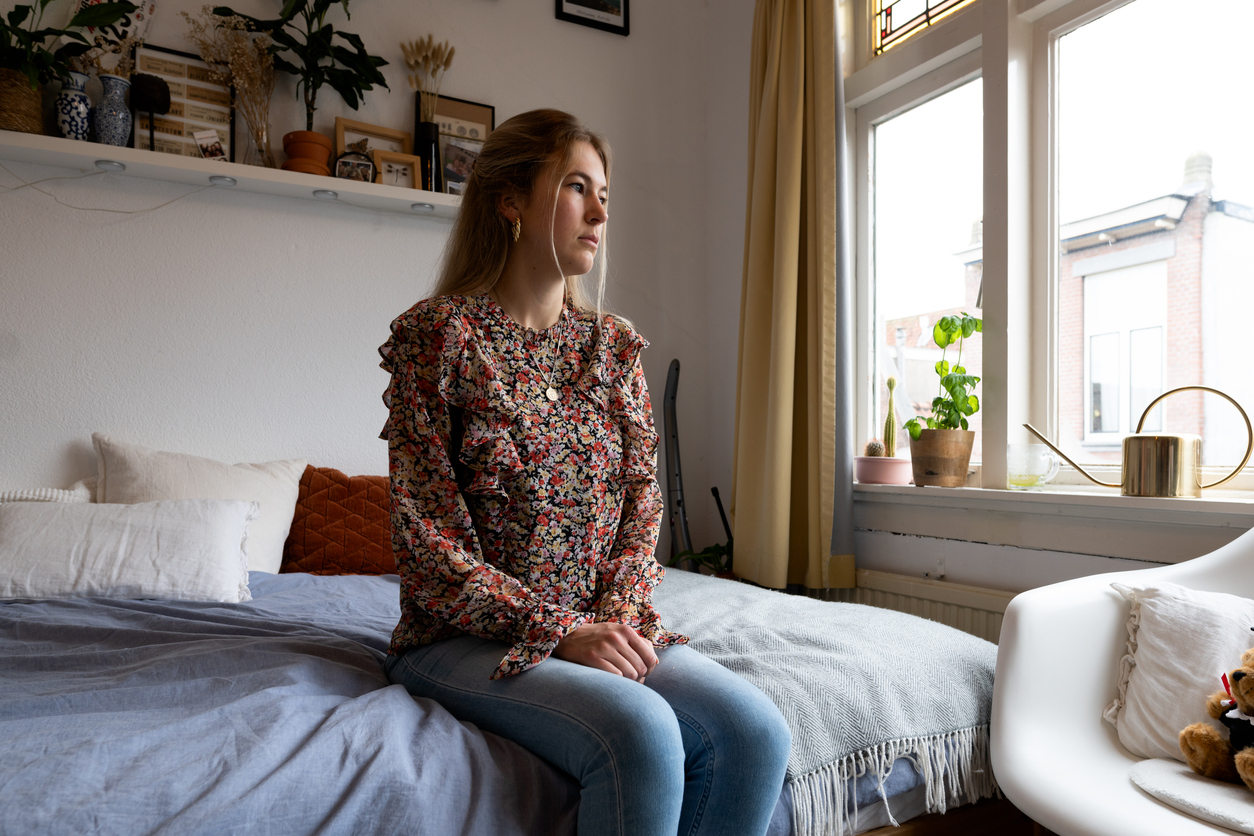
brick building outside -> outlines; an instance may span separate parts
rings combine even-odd
[[[1199,383],[1226,392],[1244,406],[1254,408],[1254,377],[1247,369],[1249,318],[1254,309],[1254,209],[1226,200],[1213,200],[1212,160],[1200,152],[1187,160],[1182,184],[1175,192],[1061,227],[1057,309],[1058,443],[1069,456],[1083,463],[1120,462],[1122,437],[1134,431],[1144,408],[1162,392]],[[897,408],[899,420],[929,414],[939,386],[934,367],[942,352],[931,339],[931,326],[942,316],[966,311],[978,316],[983,250],[977,223],[968,249],[956,254],[965,266],[965,305],[887,321],[881,334],[880,426],[886,414],[887,391],[882,382],[891,374],[899,377]],[[1202,435],[1204,460],[1207,465],[1236,464],[1245,451],[1246,429],[1239,413],[1220,397],[1190,391],[1170,397],[1148,417],[1144,430]],[[972,374],[982,374],[982,340],[978,334],[964,347],[963,364]],[[979,460],[981,414],[969,423],[977,432],[975,460]]]

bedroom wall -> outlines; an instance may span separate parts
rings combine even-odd
[[[109,174],[53,180],[25,189],[21,181],[78,177],[80,173],[18,164],[0,161],[0,350],[0,490],[67,485],[94,472],[89,435],[97,430],[145,445],[233,461],[299,457],[354,473],[386,473],[386,449],[376,437],[386,415],[379,397],[386,381],[375,354],[391,319],[428,292],[447,226],[439,221],[290,199],[184,186]],[[634,0],[629,38],[555,20],[552,3],[497,0],[416,0],[405,5],[356,3],[347,28],[392,63],[383,69],[392,91],[375,91],[356,114],[325,89],[314,128],[331,135],[336,114],[397,128],[413,124],[413,102],[397,42],[433,33],[458,48],[444,93],[497,106],[497,121],[541,105],[567,109],[610,137],[615,153],[610,251],[610,307],[631,319],[653,344],[644,359],[660,428],[662,391],[670,358],[681,359],[680,430],[694,541],[701,545],[723,538],[708,486],[730,487],[746,146],[748,49],[753,0]],[[200,2],[161,0],[148,42],[184,50],[182,11],[198,12]],[[270,120],[276,137],[304,120],[289,79],[281,77]],[[271,14],[276,2],[246,0],[235,7],[246,13]],[[68,14],[68,2],[57,0],[49,14]]]

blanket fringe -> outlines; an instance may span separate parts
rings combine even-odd
[[[998,790],[989,759],[989,726],[985,724],[944,734],[895,740],[855,752],[791,780],[794,836],[842,836],[856,832],[858,825],[857,797],[847,795],[851,780],[869,773],[879,779],[879,790],[892,824],[898,825],[891,812],[883,783],[896,759],[907,758],[915,765],[925,783],[927,812],[945,812],[949,806],[994,796]]]

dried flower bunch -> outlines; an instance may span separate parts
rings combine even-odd
[[[419,39],[407,44],[402,42],[401,47],[405,57],[405,62],[411,72],[408,78],[411,88],[421,93],[420,121],[430,122],[434,121],[440,86],[444,74],[451,66],[455,50],[448,42],[435,43],[433,35],[429,34],[425,39]]]
[[[221,84],[235,86],[235,106],[247,122],[264,167],[276,167],[269,139],[269,108],[276,80],[271,37],[264,32],[250,33],[248,21],[237,15],[215,15],[211,5],[205,5],[199,18],[193,18],[185,12],[180,13],[188,23],[187,40],[193,43],[215,81]]]
[[[129,79],[134,69],[134,49],[143,42],[140,38],[129,35],[116,40],[108,37],[101,32],[94,36],[92,48],[77,58],[71,59],[71,66],[76,71],[88,74],[107,74]],[[107,56],[118,56],[112,60]]]

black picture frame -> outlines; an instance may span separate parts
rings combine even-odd
[[[133,53],[135,61],[134,73],[146,73],[165,80],[171,87],[171,113],[152,116],[146,113],[136,113],[133,123],[129,147],[147,149],[149,134],[146,119],[153,118],[167,129],[158,128],[156,132],[163,140],[173,136],[164,152],[178,155],[200,157],[199,148],[190,133],[197,129],[221,127],[228,161],[236,162],[236,113],[233,87],[222,85],[208,78],[205,69],[207,65],[199,55],[141,42]],[[195,108],[203,108],[207,111],[225,111],[225,122],[212,121],[200,118]],[[212,94],[219,91],[225,96],[219,101],[207,101],[206,93]],[[179,127],[180,134],[172,134],[169,129]]]
[[[448,161],[447,156],[450,141],[465,141],[476,143],[480,147],[495,128],[495,106],[448,96],[441,94],[438,98],[435,116],[436,123],[439,127],[437,157],[439,175],[435,179],[436,191],[460,195],[462,178],[454,176],[451,180],[445,177],[444,167]],[[422,158],[421,183],[431,186],[431,164],[424,152]],[[416,113],[420,113],[420,93],[416,93]],[[419,130],[416,123],[415,132]]]
[[[629,10],[630,0],[556,0],[556,18],[562,20],[625,36],[630,34],[630,15]],[[602,11],[602,7],[611,7],[618,6],[622,9],[620,13]]]
[[[371,155],[355,151],[345,151],[337,156],[332,172],[334,177],[359,182],[374,183],[379,169]],[[353,176],[358,173],[362,176]]]

